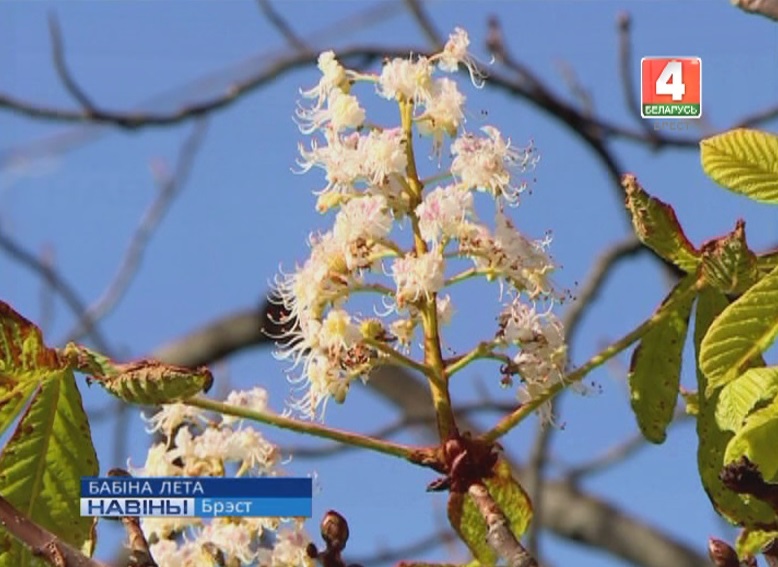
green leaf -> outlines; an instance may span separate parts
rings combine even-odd
[[[149,360],[143,360],[125,364],[101,362],[103,374],[91,377],[112,394],[126,402],[143,405],[152,405],[176,402],[193,396],[203,391],[208,391],[214,380],[209,369],[205,367],[191,369]]]
[[[772,400],[778,393],[778,366],[759,368],[752,368],[736,379],[724,386],[721,390],[716,410],[716,419],[719,427],[736,433],[742,426],[745,419],[758,403]]]
[[[764,547],[778,537],[778,532],[774,531],[765,531],[757,529],[747,529],[741,531],[735,543],[735,548],[738,555],[741,559],[747,556],[754,556],[760,553]]]
[[[778,401],[774,400],[771,404],[755,411],[747,417],[743,425],[731,440],[727,446],[724,459],[725,464],[733,462],[746,455],[757,467],[767,483],[773,483],[778,477],[778,454],[775,450],[776,439],[778,439]]]
[[[677,309],[655,326],[645,335],[633,354],[628,377],[632,407],[643,435],[651,442],[661,444],[666,438],[666,430],[673,418],[679,391],[682,354],[687,333],[689,319],[694,297],[690,295],[686,301],[678,304]],[[680,283],[665,298],[660,309],[678,295],[681,289]]]
[[[81,475],[97,475],[97,460],[86,415],[83,410],[73,374],[66,359],[45,345],[40,330],[5,303],[0,302],[0,434],[6,430],[26,406],[26,410],[10,439],[0,455],[0,493],[21,512],[74,546],[89,552],[94,548],[93,519],[80,517],[79,500]],[[17,567],[32,564],[31,554],[6,532],[0,529],[0,567]]]
[[[730,234],[705,243],[701,248],[702,256],[701,273],[707,283],[728,294],[740,294],[744,292],[758,281],[760,273],[757,256],[748,248],[745,233],[745,224],[744,220],[738,220],[735,228]]]
[[[627,174],[622,177],[622,186],[626,193],[626,206],[631,214],[633,226],[639,239],[661,257],[671,262],[688,273],[694,272],[700,262],[700,257],[699,253],[686,237],[671,206],[645,192],[634,175]]]
[[[64,370],[59,378],[47,381],[38,387],[28,408],[0,457],[0,492],[22,513],[33,521],[54,533],[75,547],[84,548],[91,538],[92,518],[80,516],[79,497],[81,476],[97,476],[99,468],[88,422],[72,370]],[[32,558],[27,550],[16,544],[0,558],[0,566],[22,567],[30,564]]]
[[[451,493],[448,505],[448,514],[452,527],[469,548],[478,562],[485,565],[495,565],[497,557],[487,542],[487,525],[469,494]],[[508,520],[512,531],[517,538],[521,537],[526,530],[532,517],[532,506],[529,498],[523,489],[512,477],[510,467],[504,460],[500,460],[495,466],[492,477],[484,481],[490,494]]]
[[[699,366],[706,376],[708,383],[706,395],[710,395],[716,389],[733,380],[752,364],[755,358],[763,353],[772,343],[778,333],[778,268],[775,268],[730,305],[716,318],[702,342],[699,354]]]
[[[775,515],[769,506],[762,502],[753,500],[749,506],[744,498],[726,488],[718,477],[723,467],[725,450],[733,434],[720,428],[716,420],[716,412],[720,391],[716,391],[709,397],[704,394],[707,388],[707,377],[698,367],[697,373],[699,398],[698,403],[697,431],[698,437],[698,466],[703,486],[713,506],[720,515],[732,523],[745,526],[768,525],[775,521]],[[714,288],[705,288],[699,295],[697,304],[694,336],[695,350],[698,359],[703,339],[715,318],[727,308],[728,302],[724,294]]]
[[[778,203],[778,136],[761,131],[746,129],[736,129],[700,141],[702,168],[714,181],[733,192],[744,195],[756,201],[770,203]]]

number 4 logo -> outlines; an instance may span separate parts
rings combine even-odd
[[[702,68],[701,59],[697,57],[644,57],[641,61],[641,114],[643,118],[700,118],[701,114]]]
[[[655,86],[655,93],[658,95],[670,95],[673,101],[681,101],[686,91],[686,88],[683,81],[683,69],[682,62],[677,60],[668,61],[657,80]]]

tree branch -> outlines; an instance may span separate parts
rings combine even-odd
[[[469,487],[468,492],[486,523],[487,527],[487,541],[498,556],[506,560],[509,567],[538,567],[538,563],[514,536],[509,522],[495,501],[494,501],[483,483],[474,483]]]
[[[26,517],[22,513],[15,509],[9,501],[0,495],[0,523],[9,533],[28,547],[34,556],[40,557],[55,567],[110,567],[106,564],[90,558],[77,549],[66,543],[55,535]]]
[[[626,514],[621,510],[593,496],[584,494],[572,484],[561,481],[545,481],[542,486],[542,511],[540,515],[543,526],[559,536],[604,551],[640,567],[709,567],[708,561],[704,556],[668,535]],[[262,332],[262,327],[277,327],[276,318],[266,316],[278,307],[266,302],[261,308],[222,318],[164,346],[152,353],[151,357],[181,366],[195,366],[211,364],[246,349],[271,342]],[[376,393],[403,411],[405,415],[419,419],[425,417],[434,424],[434,415],[428,390],[424,384],[405,370],[391,367],[383,367],[376,370],[367,384]],[[527,471],[514,462],[512,466],[516,479],[523,484],[527,481]],[[462,431],[478,431],[477,427],[467,419],[460,419]],[[424,430],[430,440],[436,439],[435,427]]]

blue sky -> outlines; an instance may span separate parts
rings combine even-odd
[[[282,262],[286,267],[304,259],[306,234],[332,221],[315,213],[311,191],[321,186],[321,176],[292,174],[300,135],[292,120],[298,90],[319,80],[314,66],[292,73],[212,117],[190,179],[144,255],[142,268],[121,304],[101,325],[123,356],[135,358],[225,313],[256,305]],[[281,52],[283,41],[250,0],[225,2],[11,2],[0,5],[0,91],[43,104],[75,107],[58,82],[51,60],[46,15],[52,8],[59,16],[71,70],[96,103],[110,109],[145,108],[162,111],[221,92],[228,82],[246,75]],[[774,102],[778,86],[776,25],[719,2],[430,2],[428,8],[438,29],[446,33],[458,25],[468,29],[477,55],[487,58],[482,49],[489,14],[500,16],[509,48],[566,99],[572,98],[560,68],[568,66],[591,95],[599,115],[638,130],[641,126],[624,107],[616,55],[616,16],[628,6],[633,19],[633,79],[639,78],[639,57],[650,55],[696,55],[703,60],[703,121],[710,133]],[[2,112],[0,116],[0,224],[31,251],[53,248],[57,266],[83,297],[93,302],[112,279],[128,240],[156,191],[149,164],[161,158],[171,164],[193,124],[131,132],[46,124]],[[556,283],[574,290],[600,251],[631,230],[604,167],[563,125],[525,103],[488,89],[469,92],[469,130],[492,122],[519,145],[533,139],[542,156],[532,194],[512,214],[518,227],[534,237],[553,230],[552,254],[562,266]],[[291,472],[318,474],[321,490],[315,499],[314,518],[336,507],[352,525],[349,551],[354,557],[417,540],[445,525],[445,498],[423,492],[430,473],[380,455],[350,453],[324,461],[293,460]],[[665,445],[647,447],[628,463],[585,481],[585,488],[702,550],[709,535],[727,536],[698,481],[694,429],[688,422],[672,431]],[[625,170],[635,173],[646,189],[672,205],[694,245],[730,231],[738,218],[744,218],[749,242],[756,251],[776,242],[778,230],[772,210],[727,192],[703,176],[697,150],[653,151],[622,140],[611,145]],[[590,375],[602,391],[586,397],[567,396],[562,405],[564,428],[554,436],[552,459],[566,464],[585,461],[635,432],[625,381],[628,353]],[[666,293],[666,282],[656,264],[642,256],[617,267],[583,324],[571,352],[578,364],[647,318]],[[366,8],[367,2],[315,2],[276,3],[298,32],[323,49],[358,43],[424,47],[420,32],[398,3],[385,21],[322,36],[318,31]],[[465,347],[489,332],[497,305],[497,288],[483,285],[455,298],[458,315],[446,339],[453,347]],[[280,409],[289,392],[282,366],[264,351],[235,357],[217,371],[241,388],[259,383],[270,391],[273,405]],[[345,406],[328,406],[327,423],[369,432],[396,418],[397,411],[363,388],[354,388]],[[41,284],[31,275],[0,253],[0,297],[34,321],[41,315]],[[555,565],[614,567],[623,563],[552,538],[542,541],[548,558]],[[511,396],[497,386],[497,368],[480,364],[461,376],[454,388],[456,402],[472,401],[482,387],[496,396]],[[16,150],[53,134],[98,133],[68,153],[28,160]],[[59,340],[74,323],[69,311],[59,300],[45,329],[50,341]],[[134,411],[127,457],[142,463],[149,439]],[[505,439],[506,450],[525,458],[535,426],[529,421]],[[100,434],[96,443],[104,470],[114,466],[111,434]],[[84,390],[87,408],[95,412],[110,402],[102,390]],[[97,554],[109,558],[117,535],[108,525]],[[150,98],[208,76],[213,79],[148,104]],[[266,429],[267,436],[288,446],[302,440]],[[693,386],[693,366],[685,363],[683,384]],[[412,559],[442,560],[444,549]],[[103,422],[94,430],[114,432]],[[494,415],[478,420],[488,427]]]

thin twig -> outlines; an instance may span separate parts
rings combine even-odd
[[[98,112],[95,104],[82,88],[78,84],[69,69],[64,56],[64,44],[59,24],[55,14],[51,13],[48,18],[48,22],[52,48],[52,58],[54,62],[56,71],[61,81],[70,95],[81,105],[85,112],[90,113]]]
[[[590,460],[575,466],[569,467],[563,474],[566,479],[573,483],[578,483],[584,478],[609,469],[618,464],[624,461],[646,446],[647,442],[644,435],[638,432],[625,440],[608,449],[602,454],[595,457]],[[673,424],[678,424],[693,417],[684,410],[678,410],[673,419]]]
[[[443,38],[436,28],[432,20],[424,9],[421,0],[404,0],[405,5],[422,32],[430,43],[432,50],[439,51],[443,48],[444,44]]]
[[[204,138],[206,123],[202,120],[195,123],[194,128],[181,147],[173,174],[161,180],[157,196],[143,216],[130,240],[129,245],[116,274],[103,293],[84,313],[73,329],[68,334],[64,342],[77,341],[83,337],[86,330],[92,327],[111,312],[125,294],[137,271],[149,241],[175,198],[186,184],[193,165],[195,156]]]
[[[658,142],[656,131],[649,126],[649,122],[642,118],[637,90],[633,79],[634,65],[631,36],[631,18],[629,12],[622,12],[617,16],[618,50],[619,71],[621,76],[622,90],[626,107],[635,120],[640,124],[652,146]]]
[[[33,254],[25,249],[11,237],[0,230],[0,248],[15,261],[36,274],[50,285],[65,302],[76,317],[80,318],[87,308],[75,290],[53,267],[42,262]],[[100,332],[97,325],[89,325],[85,331],[100,351],[109,356],[111,351],[107,341]]]
[[[282,35],[289,45],[298,51],[305,52],[311,52],[310,48],[306,43],[293,29],[289,24],[275,9],[269,0],[256,0],[263,14],[275,29]]]

